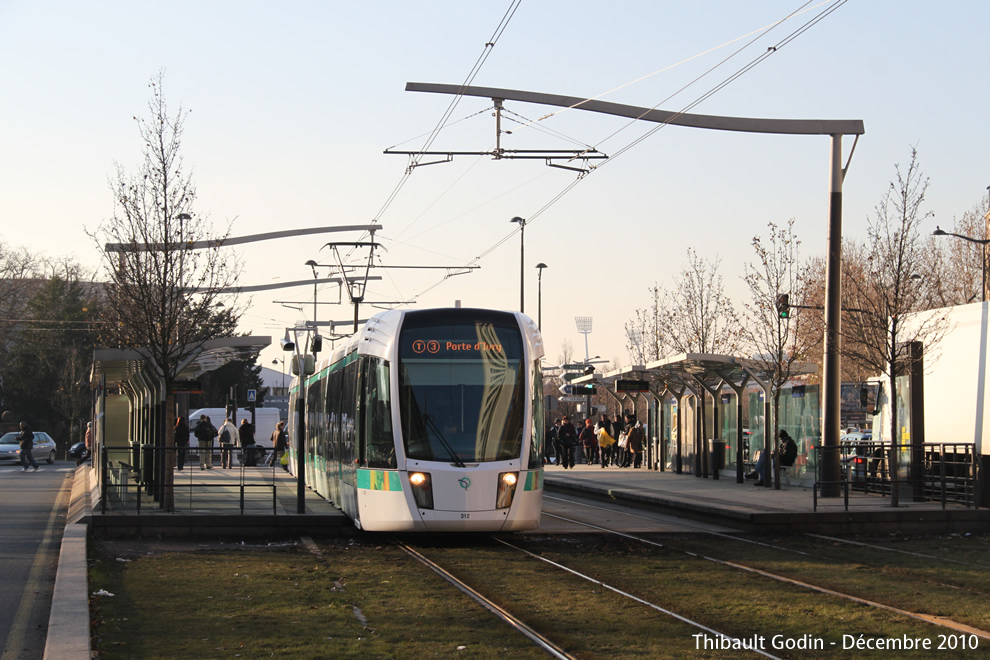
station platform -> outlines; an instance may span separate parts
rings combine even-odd
[[[684,517],[757,532],[806,532],[841,535],[914,534],[990,532],[990,509],[980,509],[949,503],[943,508],[940,502],[913,502],[909,495],[901,495],[898,507],[892,507],[890,497],[850,490],[847,506],[844,497],[818,499],[816,508],[812,483],[793,482],[778,489],[754,486],[754,480],[737,483],[735,472],[722,472],[719,479],[698,477],[688,473],[580,464],[568,469],[548,464],[544,472],[544,487],[547,492],[567,492],[637,507],[659,510]]]
[[[324,500],[306,490],[306,514],[296,512],[296,478],[280,469],[247,468],[243,471],[218,469],[177,473],[176,510],[167,513],[150,500],[138,515],[135,502],[119,503],[102,513],[93,468],[83,465],[76,470],[53,597],[45,658],[87,660],[90,656],[86,550],[88,527],[95,535],[120,536],[205,536],[268,537],[282,535],[332,535],[354,530],[347,518]],[[843,498],[819,499],[816,511],[811,485],[797,483],[777,489],[754,486],[752,480],[737,484],[734,472],[715,479],[652,470],[579,465],[571,470],[548,464],[544,472],[544,489],[549,493],[572,493],[631,506],[668,512],[678,516],[760,533],[805,532],[824,534],[934,534],[990,531],[990,509],[979,509],[902,499],[899,507],[891,507],[890,498],[874,494],[851,492],[847,506]]]
[[[133,487],[109,486],[106,511],[102,507],[94,468],[86,466],[77,469],[76,482],[85,482],[88,498],[73,498],[76,510],[70,510],[69,520],[88,524],[94,535],[106,537],[142,536],[195,536],[253,538],[308,535],[319,537],[338,534],[341,528],[351,528],[350,520],[328,502],[308,489],[304,490],[304,513],[298,513],[296,478],[281,468],[252,467],[200,470],[195,464],[173,474],[173,506],[167,512],[155,499]]]

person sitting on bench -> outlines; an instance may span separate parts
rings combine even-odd
[[[779,453],[780,457],[780,466],[784,469],[790,468],[795,462],[797,455],[797,447],[795,441],[786,431],[782,429],[779,434],[780,442],[777,449],[773,454],[775,459]],[[757,479],[756,486],[760,486],[764,485],[763,475],[765,451],[760,456],[753,471],[750,474],[746,475],[748,479]]]

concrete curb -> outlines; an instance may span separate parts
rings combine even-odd
[[[88,525],[75,522],[81,519],[88,520],[92,511],[90,480],[91,468],[85,466],[77,468],[74,477],[66,527],[62,538],[44,655],[45,660],[91,660],[90,621],[88,596],[87,555]]]

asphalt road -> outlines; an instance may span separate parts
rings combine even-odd
[[[0,638],[3,642],[3,653],[0,660],[28,660],[41,659],[43,655],[61,540],[64,529],[73,473],[75,469],[74,462],[58,461],[52,465],[41,463],[41,471],[23,473],[18,465],[0,464],[0,568],[3,586],[0,602]]]

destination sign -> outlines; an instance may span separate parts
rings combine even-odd
[[[414,354],[432,354],[478,352],[486,352],[503,353],[503,346],[499,343],[489,343],[485,341],[469,342],[460,342],[456,341],[429,339],[431,340],[417,339],[413,341],[411,347]]]
[[[619,380],[615,381],[615,392],[644,392],[649,391],[649,383],[646,381],[628,379],[624,380]]]

